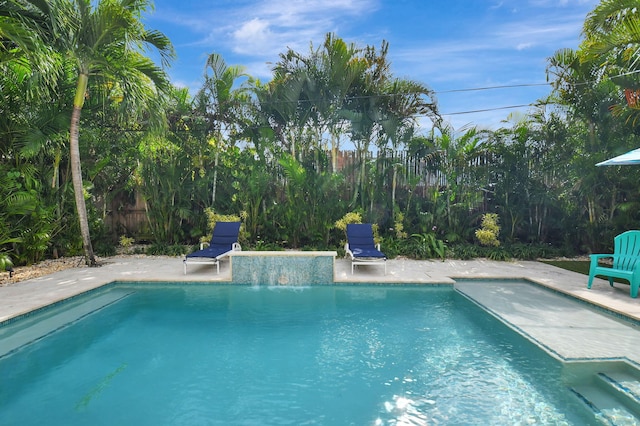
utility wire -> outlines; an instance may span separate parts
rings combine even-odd
[[[543,83],[529,83],[506,85],[489,86],[470,88],[443,90],[433,90],[433,94],[459,93],[479,91],[532,87],[551,86],[551,82]],[[447,113],[440,113],[444,116],[460,115],[494,111],[511,109],[534,106],[534,104],[523,104],[474,110]],[[381,98],[413,94],[415,93],[388,93],[386,94],[367,95],[346,97],[345,100],[360,100],[374,98]],[[260,104],[303,104],[316,102],[312,99],[297,99],[295,100],[287,100],[267,101],[265,102],[259,101]],[[608,77],[610,79],[640,73],[640,70],[635,70]],[[595,80],[573,83],[569,83],[574,86],[582,86],[597,83],[598,79],[593,79]]]
[[[436,94],[449,93],[465,92],[478,91],[500,89],[512,88],[525,87],[548,86],[551,84],[549,83],[531,83],[527,84],[504,85],[496,86],[491,86],[474,88],[456,89],[440,91],[435,91]]]
[[[532,104],[523,104],[519,105],[516,105],[500,107],[491,108],[474,110],[456,112],[448,113],[441,113],[441,115],[445,116],[458,115],[471,114],[475,113],[488,112],[500,110],[512,109],[516,108],[529,107],[534,105]]]

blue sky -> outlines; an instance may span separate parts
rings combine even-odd
[[[174,85],[189,87],[193,92],[201,86],[206,57],[211,53],[219,53],[229,65],[243,65],[248,73],[264,82],[270,79],[270,68],[288,48],[308,54],[310,45],[319,46],[328,32],[361,47],[368,45],[379,47],[383,39],[389,42],[389,58],[393,76],[422,82],[436,92],[439,108],[445,119],[457,130],[469,124],[484,128],[497,129],[510,114],[526,113],[529,107],[505,108],[517,105],[529,105],[549,94],[545,71],[547,58],[560,48],[577,48],[581,39],[581,28],[586,15],[600,2],[594,0],[296,0],[155,0],[155,10],[144,17],[148,28],[159,30],[170,38],[177,52],[177,58],[168,72]],[[458,91],[462,89],[520,85],[530,86],[488,90]],[[493,110],[484,112],[466,113],[478,110]]]

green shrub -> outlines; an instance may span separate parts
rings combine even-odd
[[[284,251],[283,247],[282,247],[276,243],[268,242],[266,242],[262,240],[258,240],[252,245],[248,246],[248,249],[254,251]]]
[[[108,241],[97,241],[94,247],[94,250],[97,255],[101,257],[108,257],[116,255],[116,247]]]
[[[406,245],[405,240],[401,240],[393,237],[389,237],[387,238],[383,238],[381,242],[381,249],[389,259],[397,257],[398,255],[405,254],[402,247]]]
[[[334,227],[346,233],[346,229],[348,224],[362,224],[362,217],[361,213],[357,212],[348,212],[340,219],[335,222]]]
[[[407,238],[407,234],[404,230],[404,214],[400,212],[396,212],[394,216],[394,230],[397,238],[399,239],[403,239]]]
[[[334,227],[344,232],[346,236],[346,229],[348,224],[362,224],[362,217],[361,213],[357,212],[348,212],[340,219],[334,223]],[[381,238],[379,234],[379,228],[377,224],[372,224],[372,229],[375,243],[378,244],[381,242]],[[342,245],[347,241],[343,240]]]
[[[160,243],[156,243],[149,246],[146,250],[146,254],[158,256],[162,255],[169,256],[181,256],[188,252],[194,251],[193,250],[189,250],[183,245],[178,244],[170,245]]]
[[[539,251],[537,247],[527,244],[515,244],[509,247],[509,248],[513,258],[525,260],[533,260],[539,257]]]
[[[503,248],[492,248],[488,253],[486,257],[491,260],[499,261],[503,261],[510,260],[511,256],[508,251]]]
[[[514,258],[525,260],[534,260],[544,258],[551,258],[560,257],[565,254],[565,250],[561,248],[555,248],[548,244],[527,244],[520,243],[514,244],[507,248]]]
[[[451,252],[451,256],[458,259],[465,260],[473,259],[479,257],[479,251],[477,246],[472,244],[468,244],[458,244],[452,247]]]
[[[482,228],[475,231],[475,235],[481,245],[486,246],[498,247],[501,244],[498,240],[498,236],[500,231],[499,220],[498,215],[494,213],[488,213],[483,215],[481,226]]]
[[[119,243],[122,248],[126,250],[129,249],[134,242],[135,241],[134,238],[128,237],[125,235],[121,235],[119,239]]]
[[[410,246],[413,250],[412,251],[413,257],[417,259],[427,259],[439,257],[444,260],[446,253],[446,246],[443,241],[436,238],[434,234],[430,233],[425,233],[421,234],[411,234]]]
[[[216,213],[213,208],[208,207],[204,210],[207,220],[208,234],[201,236],[200,243],[206,243],[210,242],[211,238],[211,234],[217,222],[241,222],[241,225],[239,233],[239,239],[242,244],[247,241],[249,236],[247,231],[244,228],[244,224],[240,216],[231,214],[224,214]]]
[[[4,252],[0,252],[0,270],[6,271],[7,269],[8,268],[13,266],[13,263],[9,254]]]

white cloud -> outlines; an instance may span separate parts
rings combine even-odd
[[[173,71],[186,82],[188,69],[194,69],[201,74],[201,56],[213,52],[222,53],[229,64],[242,64],[249,74],[265,81],[270,78],[273,64],[289,48],[302,53],[307,53],[311,42],[317,48],[323,41],[326,33],[333,32],[346,41],[362,46],[379,46],[383,38],[390,42],[389,58],[394,75],[423,82],[436,91],[444,92],[457,89],[544,82],[546,59],[560,48],[577,46],[586,12],[597,4],[598,0],[494,0],[469,4],[463,15],[448,14],[449,6],[443,3],[415,0],[215,0],[187,0],[182,8],[170,0],[156,0],[156,5],[166,3],[156,9],[164,14],[158,19],[180,29],[172,39],[178,48],[191,56]],[[482,92],[481,98],[469,93],[438,94],[443,113],[495,108],[532,102],[544,94],[545,88]],[[459,124],[461,120],[492,122],[496,116],[504,117],[512,110],[498,110],[448,117]]]
[[[555,48],[561,48],[563,43],[574,45],[578,41],[584,17],[575,16],[569,17],[565,17],[562,19],[558,18],[526,19],[515,21],[496,27],[491,36],[496,44],[500,46],[517,46],[524,43],[535,43],[535,45],[551,45]]]
[[[307,52],[311,42],[316,46],[323,42],[326,33],[334,32],[344,37],[343,31],[374,13],[382,0],[221,0],[214,2],[207,0],[190,0],[188,7],[180,8],[173,4],[167,4],[157,8],[153,15],[154,19],[172,28],[179,28],[174,35],[169,34],[178,49],[189,49],[194,52],[201,51],[200,56],[213,52],[225,52],[225,58],[232,63],[243,64],[249,74],[266,80],[271,74],[271,66],[268,62],[278,61],[278,55],[289,48],[301,52]]]
[[[371,13],[376,9],[374,0],[271,0],[253,4],[243,10],[244,17],[251,17],[237,23],[239,29],[232,31],[226,41],[234,52],[242,54],[260,56],[273,58],[289,47],[295,50],[307,50],[310,41],[321,42],[326,32],[336,32],[341,22],[354,17]]]
[[[269,27],[269,23],[259,18],[255,18],[242,24],[239,29],[233,32],[233,49],[236,53],[247,54],[254,54],[266,50],[270,40],[274,40],[274,36]]]

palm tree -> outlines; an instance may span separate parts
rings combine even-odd
[[[233,88],[240,77],[248,77],[242,66],[228,66],[220,54],[212,53],[207,59],[206,63],[205,82],[202,88],[196,96],[197,105],[196,109],[200,111],[208,122],[209,129],[207,137],[212,139],[215,151],[213,185],[212,190],[211,205],[213,208],[216,200],[216,192],[218,168],[220,150],[224,136],[229,138],[232,124],[239,121],[237,112],[240,105],[248,100],[245,87]]]
[[[26,0],[11,0],[0,3],[0,64],[11,64],[7,70],[3,68],[1,72],[14,75],[17,80],[30,82],[25,88],[24,96],[30,99],[47,97],[55,93],[55,88],[62,74],[62,68],[60,58],[53,49],[58,23],[53,17],[56,1]]]
[[[39,72],[26,72],[32,76],[40,76],[46,84],[56,80],[62,64],[57,58],[65,58],[73,63],[77,74],[76,87],[71,118],[69,142],[71,168],[77,211],[81,232],[86,263],[92,266],[96,264],[91,242],[83,186],[79,148],[79,133],[81,112],[85,101],[90,76],[102,78],[104,88],[118,92],[121,110],[133,110],[140,104],[152,99],[169,86],[166,74],[143,54],[143,49],[149,47],[156,48],[165,66],[174,53],[170,41],[162,33],[146,29],[140,20],[142,15],[152,4],[147,0],[49,0],[12,0],[2,3],[0,10],[0,39],[1,61],[25,56]],[[50,94],[51,90],[41,89],[39,93]]]
[[[359,55],[362,51],[354,43],[349,44],[332,34],[328,33],[322,48],[315,52],[311,52],[308,68],[309,78],[313,81],[313,85],[308,85],[316,90],[308,95],[312,101],[318,124],[318,135],[328,133],[331,139],[331,160],[332,172],[336,172],[337,153],[339,149],[339,138],[342,125],[346,120],[340,116],[340,112],[344,105],[345,98],[358,78],[366,71],[367,61]]]
[[[589,128],[589,137],[585,142],[585,148],[587,152],[596,151],[599,147],[601,141],[598,141],[598,127],[610,114],[610,107],[615,104],[615,86],[608,78],[598,81],[603,69],[595,62],[588,60],[583,50],[561,49],[548,59],[548,65],[546,71],[547,77],[553,88],[553,95],[564,105],[568,105],[575,116],[586,122]]]
[[[171,43],[162,33],[152,30],[147,30],[141,22],[141,14],[149,8],[150,2],[146,0],[102,0],[97,3],[90,0],[61,0],[57,5],[56,16],[64,25],[64,31],[58,35],[56,49],[73,60],[76,64],[77,80],[70,126],[70,159],[73,185],[86,263],[93,267],[96,263],[91,242],[84,194],[79,146],[80,117],[85,100],[89,95],[87,91],[90,76],[101,77],[105,82],[105,87],[118,87],[122,99],[121,104],[123,109],[131,109],[151,99],[169,86],[167,77],[163,70],[141,52],[143,48],[150,47],[156,48],[165,66],[174,53]]]
[[[637,0],[603,0],[594,10],[587,15],[583,29],[585,40],[581,48],[585,61],[589,61],[599,68],[599,77],[609,78],[624,89],[630,111],[619,107],[614,109],[614,113],[621,115],[627,115],[630,121],[635,125],[640,118],[640,79],[637,75],[640,71],[640,10]]]
[[[612,52],[616,58],[621,59],[637,68],[639,57],[638,53],[640,38],[640,13],[637,0],[602,0],[594,10],[588,14],[583,27],[583,32],[586,38],[583,48],[587,52],[600,57]]]
[[[296,158],[301,154],[307,151],[308,146],[303,145],[304,141],[303,134],[311,122],[314,112],[307,88],[310,81],[310,77],[304,64],[305,58],[290,49],[285,53],[280,55],[280,61],[273,67],[273,79],[265,85],[256,85],[255,92],[261,113],[266,119],[283,148]]]
[[[440,130],[441,134],[433,139],[436,150],[430,155],[434,159],[443,178],[442,198],[449,234],[449,239],[462,236],[465,226],[462,219],[468,217],[468,212],[476,208],[480,201],[479,197],[481,193],[477,187],[477,183],[472,179],[472,162],[487,146],[486,140],[487,132],[481,131],[473,127],[464,127],[457,132],[451,125],[445,125]]]
[[[418,123],[418,117],[429,117],[436,126],[442,121],[437,109],[434,92],[426,86],[420,83],[401,79],[395,79],[383,88],[386,95],[384,98],[385,102],[383,110],[383,117],[379,122],[384,134],[381,145],[390,141],[394,159],[395,159],[402,144],[407,145],[413,136]],[[395,208],[395,199],[398,169],[400,165],[394,161],[393,168],[391,206],[391,213],[394,214]]]

